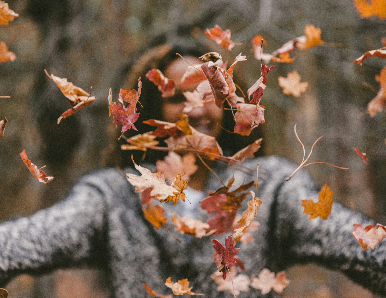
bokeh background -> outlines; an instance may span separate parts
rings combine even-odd
[[[327,183],[334,192],[334,199],[348,206],[351,201],[357,209],[373,217],[382,224],[386,224],[386,112],[381,113],[372,118],[366,112],[367,103],[376,95],[379,85],[375,80],[386,61],[375,58],[367,59],[362,66],[351,63],[366,51],[382,47],[381,38],[386,36],[386,21],[375,17],[362,19],[354,7],[353,0],[242,0],[236,1],[218,0],[15,0],[9,2],[10,8],[21,15],[8,28],[0,27],[0,37],[18,57],[14,62],[0,64],[0,95],[9,95],[12,99],[0,99],[0,119],[7,116],[8,122],[4,137],[0,139],[0,219],[5,220],[14,217],[27,215],[51,205],[65,197],[71,187],[85,174],[111,163],[114,156],[110,155],[119,135],[119,131],[108,116],[107,95],[111,86],[115,95],[124,79],[122,71],[132,56],[152,39],[163,34],[174,35],[180,27],[189,28],[190,34],[216,49],[231,61],[240,52],[247,55],[249,62],[236,66],[250,87],[258,77],[260,62],[254,60],[251,41],[256,34],[262,35],[268,42],[267,52],[271,52],[287,41],[303,34],[305,25],[312,24],[321,29],[325,46],[312,49],[292,64],[278,65],[269,73],[267,87],[261,102],[266,108],[264,130],[264,155],[280,154],[299,164],[302,158],[302,150],[293,132],[295,123],[299,135],[308,150],[319,136],[324,136],[314,149],[311,161],[322,161],[349,168],[347,172],[321,164],[308,167],[320,185]],[[103,273],[96,268],[83,268],[59,271],[38,277],[23,275],[13,280],[7,287],[11,297],[36,298],[109,297]],[[287,273],[291,282],[284,292],[284,297],[377,297],[349,281],[341,274],[310,264],[290,268]],[[45,76],[44,70],[65,78],[86,90],[92,86],[92,94],[98,98],[92,105],[56,125],[57,117],[70,106],[54,83]],[[300,98],[284,95],[277,82],[277,78],[297,69],[303,80],[309,83],[307,91]],[[232,31],[232,38],[238,45],[228,55],[221,47],[206,39],[204,30],[216,24]],[[46,173],[56,178],[47,185],[40,184],[30,175],[19,155],[23,148],[37,166],[47,165]],[[367,166],[353,151],[354,146],[367,153],[370,162]]]

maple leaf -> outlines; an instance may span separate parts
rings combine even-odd
[[[386,67],[383,67],[380,73],[380,75],[378,75],[374,78],[380,83],[380,89],[378,93],[375,98],[372,99],[369,103],[367,107],[367,111],[371,117],[374,117],[377,113],[382,112],[383,108],[385,108],[386,106],[386,93],[385,95],[386,87]]]
[[[280,52],[279,57],[274,57],[274,55],[271,59],[272,61],[280,63],[293,63],[295,59],[290,57],[290,53],[288,52],[284,52],[286,53],[281,53]]]
[[[142,176],[138,176],[134,174],[128,173],[125,175],[130,183],[135,186],[135,192],[142,192],[148,188],[152,188],[151,192],[151,196],[159,200],[165,199],[169,196],[174,196],[174,193],[179,191],[173,187],[167,184],[162,174],[160,173],[153,173],[148,169],[137,165],[133,160],[135,168],[142,174]]]
[[[165,98],[173,96],[175,93],[175,89],[176,85],[174,81],[169,79],[164,76],[160,70],[156,69],[152,69],[146,73],[146,77],[157,86],[159,91],[162,93],[162,97]]]
[[[364,229],[363,226],[359,224],[354,224],[354,231],[352,234],[359,243],[361,246],[363,250],[369,249],[370,248],[374,249],[386,236],[386,226],[381,225],[379,224],[366,226]]]
[[[121,150],[137,150],[146,151],[150,147],[156,146],[160,143],[154,139],[157,137],[151,133],[153,132],[147,132],[145,133],[136,135],[126,140],[129,144],[122,144],[121,146]]]
[[[165,209],[159,205],[154,205],[153,207],[150,201],[147,205],[147,208],[142,207],[144,214],[145,218],[157,229],[158,229],[164,225],[166,225],[167,217],[164,216]]]
[[[314,203],[311,199],[307,200],[302,200],[302,205],[304,208],[304,214],[306,214],[310,215],[309,221],[310,220],[316,218],[319,216],[323,219],[325,220],[330,216],[333,202],[333,193],[327,185],[324,185],[319,193],[318,198],[319,199],[317,203]]]
[[[174,123],[158,120],[152,119],[147,120],[142,122],[144,123],[152,126],[156,126],[157,128],[153,133],[156,137],[160,137],[161,138],[169,135],[170,136],[172,137],[177,135],[178,129],[177,125]]]
[[[211,235],[211,233],[208,233],[209,228],[209,224],[203,222],[199,220],[194,219],[187,217],[178,217],[174,215],[172,219],[172,223],[176,226],[177,230],[185,234],[191,235],[197,238],[201,238],[205,236]]]
[[[183,113],[190,113],[193,109],[201,107],[203,107],[205,102],[206,103],[210,102],[213,100],[208,101],[204,101],[203,99],[204,95],[200,92],[197,90],[195,90],[192,92],[189,91],[183,92],[184,97],[185,95],[186,101],[184,102],[184,106]]]
[[[254,154],[261,146],[262,138],[260,138],[256,140],[256,141],[242,149],[237,152],[232,156],[230,162],[229,160],[229,164],[232,164],[236,162],[234,161],[239,161],[241,162],[245,160],[247,158],[253,158],[255,157]]]
[[[240,241],[245,244],[245,243],[249,243],[254,241],[255,239],[253,235],[252,236],[252,232],[258,230],[260,224],[258,221],[254,220],[253,220],[247,228],[243,231],[239,228],[242,228],[242,225],[237,221],[241,219],[241,216],[237,216],[235,221],[237,222],[233,224],[232,229],[234,232],[234,238],[235,236],[235,235],[238,231],[242,233]]]
[[[279,86],[283,88],[283,93],[287,95],[292,95],[295,97],[300,97],[301,94],[305,92],[308,86],[308,82],[300,82],[301,78],[297,71],[295,70],[292,72],[288,73],[286,78],[279,76],[278,78]]]
[[[225,280],[223,279],[222,275],[223,274],[219,272],[215,272],[215,273],[211,275],[211,277],[218,285],[217,290],[220,291],[229,291],[234,295],[239,295],[241,291],[242,292],[248,292],[249,288],[250,280],[248,276],[243,274],[238,274],[237,276],[237,271],[236,267],[232,267],[229,272]]]
[[[16,55],[12,52],[8,51],[7,45],[2,41],[0,41],[0,63],[10,62],[15,60],[16,59]]]
[[[216,25],[215,26],[215,27],[211,29],[206,29],[205,32],[208,38],[212,40],[229,51],[231,51],[235,44],[231,39],[230,41],[231,35],[231,33],[229,29],[223,31],[220,26]]]
[[[33,163],[29,160],[27,155],[25,152],[25,150],[23,150],[20,154],[21,157],[24,163],[32,174],[34,178],[36,178],[39,182],[46,183],[47,183],[53,180],[55,178],[51,176],[48,176]]]
[[[197,64],[195,65],[189,65],[187,69],[181,79],[179,86],[184,87],[199,83],[200,82],[205,80],[206,78],[205,74],[203,72],[200,67],[201,67],[201,64]]]
[[[254,288],[261,290],[262,295],[269,293],[272,289],[278,293],[282,293],[284,288],[289,284],[289,280],[288,280],[285,272],[283,271],[278,272],[275,278],[275,273],[272,272],[268,269],[266,268],[262,270],[257,278],[255,276],[252,280],[251,285]]]
[[[367,165],[368,163],[368,158],[366,154],[367,153],[361,152],[357,147],[352,149],[356,152],[356,154],[362,158],[364,163]]]
[[[368,51],[365,54],[358,58],[353,61],[353,64],[357,62],[360,65],[362,65],[363,61],[367,58],[369,58],[375,56],[382,59],[386,58],[386,49],[384,48],[380,48],[380,49]]]
[[[4,135],[5,127],[8,121],[6,117],[4,117],[4,119],[0,121],[0,137],[3,137]]]
[[[241,238],[254,219],[257,215],[257,211],[259,207],[263,202],[257,197],[256,197],[254,192],[250,190],[250,192],[252,196],[252,200],[248,202],[248,207],[243,213],[242,217],[238,222],[241,226],[235,230],[233,235],[234,239],[234,245],[241,240]]]
[[[176,295],[182,295],[186,294],[195,295],[202,295],[204,294],[200,294],[189,291],[194,287],[190,287],[189,289],[189,283],[188,279],[179,280],[176,283],[171,281],[171,277],[168,277],[166,280],[165,285],[173,290],[173,293]]]
[[[306,38],[305,42],[300,42],[297,44],[297,48],[302,49],[300,50],[309,49],[313,47],[320,46],[324,44],[324,42],[321,38],[321,29],[317,28],[313,25],[306,25],[304,31]]]
[[[377,16],[382,19],[386,19],[386,4],[384,0],[368,0],[370,1],[364,0],[354,0],[354,4],[358,12],[362,18],[367,18],[373,16]]]
[[[165,202],[167,203],[172,201],[174,206],[179,200],[185,201],[185,195],[182,191],[186,189],[188,182],[188,180],[182,180],[181,178],[181,174],[178,174],[175,180],[174,179],[173,188],[177,189],[176,190],[173,194],[174,195],[170,195],[164,199],[160,199],[160,202]]]
[[[234,128],[234,132],[238,134],[246,136],[250,135],[251,131],[255,128],[261,123],[265,123],[264,114],[264,108],[258,105],[251,104],[237,103],[237,111],[234,116],[236,123]]]
[[[196,159],[193,153],[186,154],[182,157],[178,154],[172,151],[170,151],[163,161],[159,159],[156,163],[157,171],[162,171],[166,179],[170,179],[174,177],[179,173],[183,173],[182,178],[180,178],[184,180],[188,180],[190,176],[196,172],[198,168],[195,163]]]
[[[155,291],[151,289],[151,287],[144,283],[143,282],[143,286],[148,294],[152,296],[154,296],[162,298],[173,298],[173,296],[172,295],[168,295],[164,296],[156,293]]]
[[[226,277],[227,269],[235,265],[237,263],[234,259],[235,255],[239,252],[240,248],[234,248],[234,242],[231,235],[227,238],[225,238],[225,247],[217,240],[216,239],[212,239],[213,247],[215,249],[216,253],[214,257],[218,270],[223,273],[223,278],[225,281]]]
[[[6,2],[2,1],[0,1],[0,25],[8,25],[8,23],[14,20],[14,18],[18,17],[20,15],[11,10],[10,10],[8,5]]]

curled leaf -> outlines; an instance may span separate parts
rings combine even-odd
[[[359,157],[361,157],[364,163],[367,165],[368,161],[368,158],[366,154],[367,153],[361,152],[357,147],[353,149]]]
[[[5,127],[8,121],[6,117],[4,117],[4,119],[0,121],[0,137],[3,137],[4,135]]]
[[[51,176],[48,176],[33,163],[29,160],[27,155],[25,152],[25,150],[23,150],[20,154],[21,157],[24,163],[32,174],[34,178],[36,178],[39,182],[46,183],[47,183],[53,180],[55,178]]]
[[[231,33],[229,29],[223,31],[220,26],[216,25],[215,26],[215,27],[211,29],[206,29],[205,32],[208,38],[212,40],[229,51],[231,51],[234,46],[235,46],[234,42],[230,39],[231,37]]]
[[[373,56],[384,59],[385,57],[386,59],[386,49],[384,48],[382,48],[380,49],[368,51],[365,54],[358,58],[353,61],[353,64],[357,62],[360,65],[362,65],[363,61],[367,58],[373,57]]]
[[[164,98],[170,97],[175,94],[175,89],[176,85],[174,81],[169,79],[164,76],[160,70],[156,69],[152,69],[146,73],[146,77],[158,87],[159,91],[161,91],[163,99]]]

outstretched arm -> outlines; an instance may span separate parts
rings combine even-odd
[[[16,275],[21,273],[38,274],[58,268],[75,266],[84,263],[91,265],[96,264],[99,255],[105,250],[104,242],[104,223],[107,203],[107,199],[114,196],[114,191],[104,178],[123,180],[124,176],[115,170],[109,170],[87,176],[76,185],[66,199],[48,209],[42,210],[29,217],[21,218],[0,224],[0,284],[3,285]]]

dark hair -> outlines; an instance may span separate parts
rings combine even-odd
[[[140,115],[135,125],[139,131],[131,131],[124,134],[128,137],[148,131],[154,130],[154,127],[144,124],[143,120],[154,119],[163,120],[162,109],[162,99],[161,94],[157,87],[144,76],[151,69],[156,68],[163,72],[171,62],[178,58],[177,53],[183,56],[191,56],[198,57],[208,52],[214,50],[203,44],[197,39],[189,36],[187,37],[176,37],[171,41],[161,37],[155,39],[146,48],[135,55],[121,73],[124,78],[121,89],[137,89],[138,82],[138,78],[142,77],[142,88],[140,100],[142,107],[137,108]],[[242,136],[226,131],[233,131],[234,122],[231,110],[225,110],[222,126],[224,129],[220,134],[217,140],[226,155],[231,155],[254,141],[262,135],[261,129],[255,129],[249,137]],[[131,163],[131,153],[135,156],[135,160],[141,160],[143,153],[128,152],[122,152],[122,166],[126,166]],[[159,159],[162,159],[165,153],[155,152],[152,150],[148,150],[145,160],[152,163]],[[236,84],[245,92],[246,88],[235,70],[234,79]],[[126,143],[123,139],[120,143]]]

